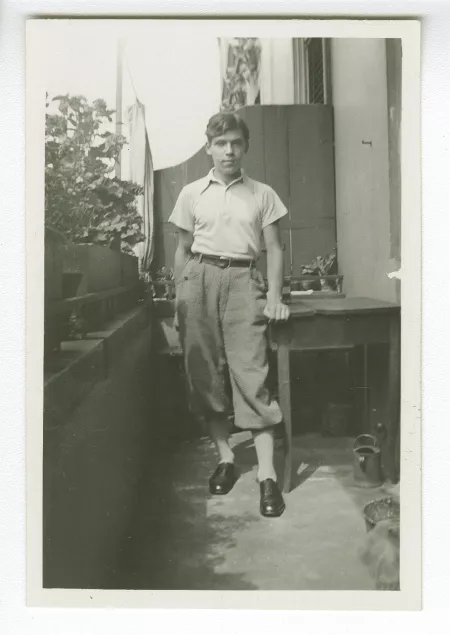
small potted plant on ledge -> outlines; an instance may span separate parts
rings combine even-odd
[[[293,280],[291,284],[292,291],[296,292],[312,294],[342,294],[342,284],[343,276],[337,274],[337,259],[336,248],[332,252],[324,256],[317,256],[308,264],[302,266],[301,271],[301,276]]]
[[[171,268],[161,267],[150,278],[149,283],[152,290],[155,314],[160,317],[170,317],[174,315],[175,286],[173,270]]]
[[[174,285],[174,276],[172,268],[160,267],[151,279],[151,284],[153,288],[153,295],[154,299],[161,299],[170,300],[174,299],[175,294]]]

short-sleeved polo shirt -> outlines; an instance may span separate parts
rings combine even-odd
[[[261,250],[261,233],[264,228],[287,214],[287,209],[275,191],[269,186],[250,178],[242,171],[240,177],[227,185],[216,178],[213,169],[206,176],[184,187],[179,196],[169,221],[178,227],[193,233],[192,253],[196,253],[222,256],[230,258],[240,258],[257,259]]]

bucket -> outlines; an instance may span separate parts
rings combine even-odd
[[[366,548],[364,560],[370,567],[375,575],[376,585],[376,590],[385,590],[396,591],[400,590],[400,500],[391,497],[371,501],[364,506],[364,516],[367,533],[374,532],[373,536],[368,536],[366,543]],[[380,531],[376,532],[376,529],[380,524]],[[384,526],[381,530],[381,522]]]
[[[371,531],[379,521],[391,520],[394,526],[400,522],[400,505],[399,501],[393,497],[388,497],[371,501],[365,505],[363,512],[367,532]]]
[[[381,464],[381,454],[376,437],[368,434],[364,434],[357,437],[354,443],[353,449],[354,461],[354,477],[355,481],[358,486],[367,488],[380,486],[383,482],[383,478]]]

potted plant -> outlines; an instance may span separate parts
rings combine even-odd
[[[173,269],[169,268],[163,266],[157,270],[151,280],[152,288],[153,286],[153,297],[156,299],[162,299],[171,300],[175,297],[174,282],[174,278]]]
[[[336,248],[332,252],[324,256],[317,256],[308,264],[302,266],[300,280],[295,284],[301,291],[330,292],[334,292],[341,293],[342,276],[337,275],[337,259]]]

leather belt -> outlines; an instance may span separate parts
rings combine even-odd
[[[217,266],[221,268],[236,267],[242,267],[251,268],[254,264],[254,260],[242,259],[236,259],[213,255],[201,254],[197,253],[193,255],[199,262],[203,262]]]

